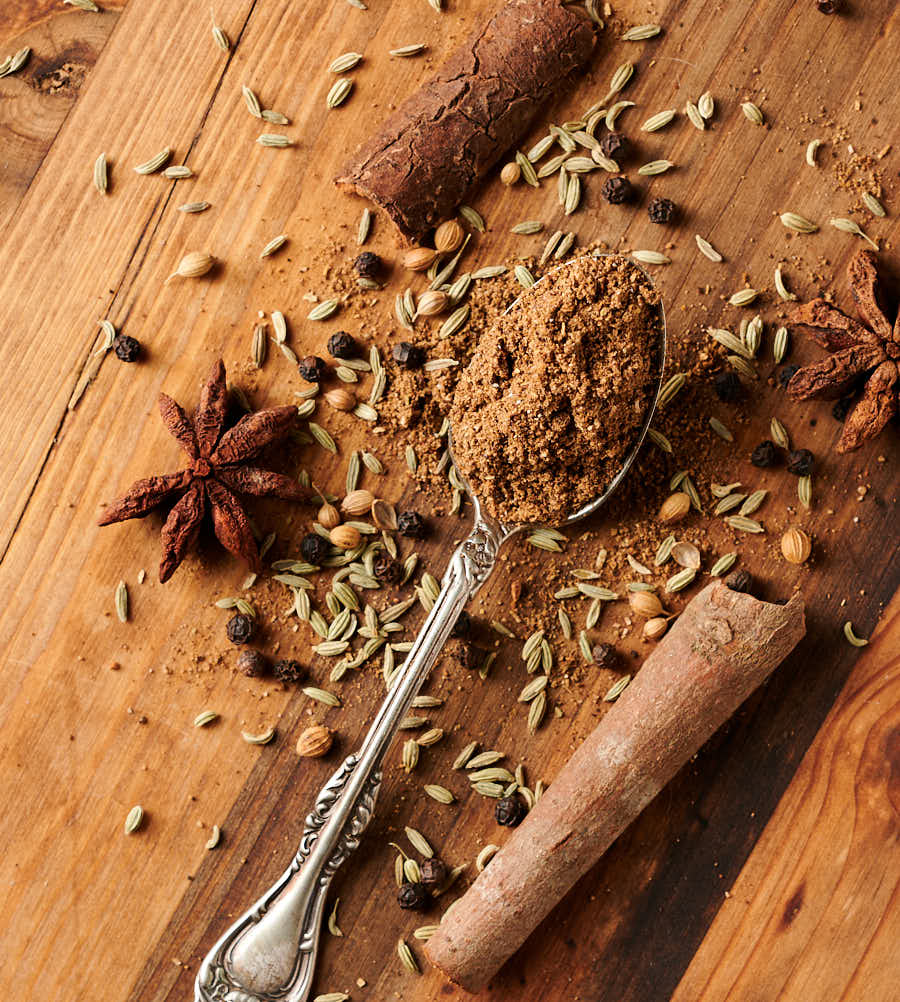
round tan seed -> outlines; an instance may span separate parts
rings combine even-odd
[[[441,313],[448,308],[449,300],[448,294],[440,290],[430,290],[423,293],[420,297],[416,305],[416,311],[418,315],[426,317],[436,315]]]
[[[346,495],[341,504],[341,510],[346,514],[353,516],[358,516],[366,514],[371,508],[374,500],[373,494],[369,491],[365,489],[358,489]]]
[[[344,524],[334,528],[330,531],[329,538],[333,545],[342,550],[352,550],[359,544],[361,536],[358,530],[354,527],[349,525]]]
[[[212,268],[215,263],[215,257],[205,252],[195,251],[187,254],[181,259],[176,270],[166,280],[166,284],[176,277],[196,278],[207,274]]]
[[[451,219],[438,226],[435,232],[434,242],[436,250],[441,253],[448,253],[457,250],[465,237],[465,233],[460,223],[456,219]]]
[[[781,548],[783,556],[788,562],[799,565],[805,562],[811,554],[811,542],[809,536],[799,528],[791,527],[781,537]]]
[[[304,730],[297,741],[296,750],[301,757],[321,757],[327,754],[333,743],[333,734],[330,729],[322,725],[312,725]]]
[[[501,182],[507,186],[515,185],[519,180],[521,175],[521,168],[516,162],[508,162],[502,169],[500,175]]]
[[[663,610],[663,606],[658,597],[653,592],[640,591],[629,593],[629,603],[632,610],[635,614],[646,619],[650,619],[661,616]]]
[[[346,412],[350,411],[355,407],[357,402],[355,396],[350,391],[340,387],[338,387],[328,391],[323,395],[326,402],[335,409]]]
[[[341,520],[340,514],[335,506],[326,502],[321,506],[317,515],[317,520],[322,526],[330,531],[340,524]]]
[[[683,492],[678,491],[672,494],[664,501],[657,516],[659,521],[667,524],[679,521],[687,515],[690,509],[691,503],[689,496]]]
[[[416,272],[427,270],[437,257],[437,251],[423,247],[414,247],[407,251],[403,257],[403,265],[405,269]]]
[[[663,617],[656,617],[646,621],[644,625],[642,633],[645,640],[658,640],[666,632],[668,625],[668,620]]]

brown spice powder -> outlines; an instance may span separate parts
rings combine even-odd
[[[488,512],[508,523],[559,522],[604,492],[633,447],[654,392],[661,327],[660,299],[642,269],[622,256],[584,256],[553,271],[483,335],[470,364],[459,380],[450,417],[455,461]]]

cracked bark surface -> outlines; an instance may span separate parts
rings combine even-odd
[[[360,147],[336,179],[336,184],[373,201],[389,215],[405,244],[419,241],[430,228],[449,217],[475,184],[525,132],[539,106],[562,85],[571,74],[588,60],[594,45],[594,28],[584,17],[552,0],[511,0],[494,13],[487,23],[451,54],[439,73],[402,104],[375,135]]]

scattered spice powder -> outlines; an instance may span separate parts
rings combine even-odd
[[[613,255],[597,257],[585,256],[553,271],[482,336],[470,365],[459,381],[450,418],[455,459],[488,512],[509,523],[558,522],[604,492],[634,445],[654,393],[662,324],[657,292],[641,270],[625,258]]]

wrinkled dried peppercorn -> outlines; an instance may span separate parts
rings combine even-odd
[[[817,0],[816,6],[820,13],[831,15],[839,12],[843,6],[843,0]]]
[[[462,611],[452,629],[451,636],[457,638],[465,638],[469,637],[472,631],[472,618],[466,611]]]
[[[743,392],[743,387],[736,373],[728,369],[724,369],[716,372],[714,376],[714,389],[718,398],[724,402],[734,402],[742,396]]]
[[[840,422],[844,422],[855,400],[855,395],[848,395],[836,401],[832,408],[832,415],[834,419]]]
[[[390,584],[394,584],[399,583],[403,576],[403,566],[385,551],[380,551],[375,560],[373,567],[374,576],[383,583]]]
[[[251,649],[240,652],[237,662],[237,668],[249,677],[259,677],[267,673],[269,665],[268,660],[262,653],[256,650]]]
[[[296,682],[302,679],[306,673],[305,667],[298,661],[291,659],[278,659],[273,666],[273,673],[280,681],[287,682]]]
[[[382,272],[383,263],[380,257],[375,252],[366,251],[357,256],[353,263],[353,266],[356,272],[360,277],[374,279]]]
[[[310,355],[301,359],[298,366],[299,372],[302,378],[309,382],[318,383],[324,378],[327,367],[326,363],[321,357]]]
[[[763,440],[753,451],[751,455],[751,463],[758,468],[766,468],[775,465],[778,459],[778,453],[777,448],[773,442],[769,440]]]
[[[495,819],[500,826],[515,827],[525,818],[526,810],[524,803],[516,794],[499,798],[495,806]]]
[[[358,352],[357,344],[355,340],[351,335],[344,331],[338,331],[330,336],[327,343],[327,348],[329,352],[334,358],[343,359],[353,358]]]
[[[128,335],[118,334],[113,341],[113,348],[118,359],[123,362],[130,363],[135,362],[139,357],[141,353],[141,343],[136,339]]]
[[[667,198],[658,197],[652,199],[648,205],[648,215],[651,222],[658,224],[665,224],[670,222],[677,216],[677,206],[673,201]]]
[[[404,882],[398,890],[397,897],[398,902],[401,908],[407,910],[423,910],[429,904],[430,898],[429,889],[419,882]]]
[[[406,341],[399,343],[393,347],[392,354],[395,361],[403,368],[410,370],[421,368],[426,359],[425,351],[421,348]]]
[[[449,874],[449,869],[443,861],[437,858],[431,858],[426,860],[420,865],[421,877],[421,883],[427,887],[442,885],[446,880]]]
[[[592,651],[593,662],[599,667],[608,669],[613,667],[619,660],[618,652],[614,646],[608,643],[602,643],[595,645]]]
[[[813,454],[807,449],[797,449],[790,452],[788,456],[787,471],[799,477],[810,475],[814,468],[815,463]]]
[[[726,587],[735,592],[751,594],[753,586],[753,579],[748,571],[741,569],[730,574],[725,580]]]
[[[800,367],[794,364],[784,365],[779,371],[777,377],[779,386],[782,388],[786,388],[790,380]]]
[[[626,159],[630,151],[630,143],[626,136],[618,132],[613,131],[604,134],[600,144],[602,153],[607,157],[619,163]]]
[[[311,564],[321,565],[330,553],[330,543],[316,533],[310,533],[302,538],[300,545],[300,552],[304,560]]]
[[[425,537],[427,530],[426,524],[421,515],[413,511],[407,511],[400,514],[398,518],[398,532],[405,537],[416,539],[422,539]]]
[[[633,189],[627,178],[618,175],[609,178],[604,182],[601,189],[601,193],[605,200],[611,204],[621,204],[627,202],[631,197]]]
[[[463,667],[469,670],[479,670],[484,662],[487,653],[481,648],[472,644],[466,643],[462,648],[460,655],[460,661]]]
[[[243,644],[251,640],[255,633],[256,629],[255,621],[253,617],[242,613],[237,613],[229,619],[226,628],[226,632],[230,642],[237,645]]]

